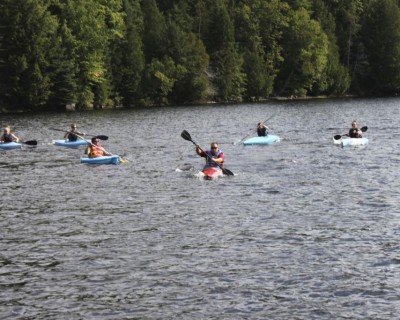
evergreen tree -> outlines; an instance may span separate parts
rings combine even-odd
[[[124,0],[124,4],[126,33],[122,41],[116,41],[113,51],[113,78],[116,100],[122,99],[122,104],[126,106],[132,106],[140,99],[142,95],[140,86],[145,66],[145,58],[143,50],[142,33],[143,35],[144,22],[139,0]]]
[[[223,0],[218,0],[208,5],[210,20],[207,30],[208,34],[206,35],[207,43],[207,47],[210,57],[210,67],[211,79],[217,90],[215,98],[220,101],[241,101],[245,86],[246,79],[242,69],[243,60],[238,51],[234,35],[234,26],[225,4]]]
[[[322,31],[320,26],[317,21],[311,19],[309,13],[303,8],[298,10],[289,12],[290,22],[283,35],[282,42],[284,60],[281,66],[275,87],[278,95],[284,95],[288,96],[292,95],[301,96],[307,95],[311,91],[314,84],[318,81],[320,81],[327,64],[328,50],[328,42],[326,34]]]
[[[54,80],[51,68],[51,64],[55,57],[60,55],[60,46],[57,40],[56,35],[58,24],[57,19],[49,14],[44,1],[30,0],[3,0],[2,5],[2,19],[3,29],[2,48],[0,52],[0,60],[4,63],[0,80],[1,84],[0,87],[2,100],[15,107],[35,108],[39,108],[45,105],[48,101],[51,95],[51,89]]]
[[[365,51],[367,66],[363,79],[364,89],[367,94],[377,94],[381,95],[392,94],[397,94],[400,90],[400,11],[396,0],[372,0],[367,10],[365,20],[362,31],[362,42],[365,47]]]

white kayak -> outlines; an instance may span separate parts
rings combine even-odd
[[[367,145],[369,141],[368,140],[367,138],[356,138],[342,137],[342,138],[335,140],[337,139],[333,139],[334,144],[341,145],[342,147],[353,146],[362,146]]]

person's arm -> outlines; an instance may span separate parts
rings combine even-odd
[[[11,135],[11,136],[14,142],[18,143],[19,141],[19,139],[16,135],[12,134]]]
[[[212,157],[212,161],[216,163],[221,166],[222,166],[222,165],[224,161],[224,155],[225,154],[221,153],[217,156],[219,157]]]
[[[90,146],[88,145],[85,150],[84,153],[84,154],[89,155],[90,150]]]
[[[196,152],[199,156],[204,157],[206,156],[204,152],[204,151],[201,150],[198,144],[196,144]]]

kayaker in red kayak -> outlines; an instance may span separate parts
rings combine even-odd
[[[75,141],[77,141],[78,138],[77,135],[83,136],[86,134],[78,131],[77,130],[77,126],[74,122],[73,124],[71,124],[70,130],[65,133],[64,138],[65,139],[72,142]]]
[[[11,134],[11,129],[8,125],[5,129],[4,127],[4,132],[2,136],[1,134],[1,143],[7,143],[14,142],[18,143],[19,142],[19,138],[12,133]]]
[[[91,143],[89,144],[88,145],[85,151],[85,154],[87,154],[89,158],[95,158],[105,156],[111,156],[111,154],[109,153],[101,146],[100,141],[98,138],[94,137],[91,139]]]
[[[362,133],[361,129],[358,128],[357,121],[355,120],[354,119],[352,123],[352,127],[349,131],[349,137],[352,138],[362,138]]]
[[[201,150],[201,149],[197,143],[196,146],[196,153],[200,156],[206,158],[206,164],[203,168],[212,167],[220,167],[222,168],[224,160],[224,155],[222,151],[218,149],[218,143],[216,142],[212,142],[211,145],[210,150],[204,150],[206,151]]]

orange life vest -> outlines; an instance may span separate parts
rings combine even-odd
[[[104,151],[101,146],[100,144],[99,144],[95,146],[93,145],[89,145],[89,150],[88,157],[91,158],[95,158],[99,157],[104,156]]]

